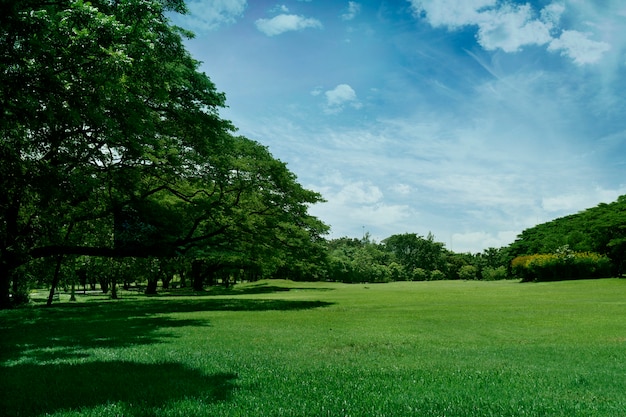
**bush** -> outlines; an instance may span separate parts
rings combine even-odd
[[[595,253],[587,252],[578,253],[570,251],[566,248],[560,250],[553,254],[540,254],[520,256],[513,259],[511,266],[513,274],[518,277],[524,282],[531,281],[550,281],[595,278],[600,278],[610,276],[611,264],[610,259],[606,256]]]
[[[412,277],[413,281],[425,281],[429,280],[430,276],[428,271],[422,268],[414,268],[413,271]]]
[[[395,262],[390,263],[387,268],[388,269],[391,281],[402,281],[409,280],[413,277],[411,277],[406,274],[403,266]]]
[[[476,267],[472,265],[464,265],[459,269],[458,276],[459,274],[459,279],[466,280],[476,280],[478,271]]]
[[[431,272],[430,277],[431,280],[444,280],[446,279],[446,275],[441,271],[436,269]]]
[[[505,266],[501,266],[496,268],[487,267],[482,270],[482,279],[488,281],[503,280],[507,278],[507,272]]]

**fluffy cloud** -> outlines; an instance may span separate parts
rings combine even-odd
[[[312,18],[307,18],[302,16],[290,14],[282,14],[269,19],[258,19],[255,23],[257,29],[268,36],[275,36],[290,31],[297,31],[309,28],[322,28],[322,24],[319,20]]]
[[[329,90],[325,92],[327,104],[327,111],[331,113],[335,113],[343,110],[344,106],[348,104],[355,108],[360,108],[361,105],[353,88],[347,84],[338,84],[333,90]]]
[[[340,191],[333,196],[334,200],[340,203],[344,204],[348,203],[353,204],[373,204],[378,202],[384,197],[382,192],[378,187],[371,184],[360,181],[358,182],[344,184]]]
[[[358,3],[353,1],[349,1],[348,3],[348,7],[346,13],[342,14],[341,18],[344,20],[350,20],[354,19],[361,9],[361,5]]]
[[[499,48],[506,52],[513,52],[518,51],[523,45],[542,45],[548,43],[552,38],[550,34],[553,24],[549,21],[544,22],[536,19],[532,19],[532,11],[529,4],[519,6],[507,5],[498,9],[487,11],[480,14],[478,37],[479,43],[487,50],[494,50]]]
[[[451,246],[448,248],[456,252],[476,252],[476,248],[485,248],[492,247],[497,248],[505,246],[513,242],[515,239],[518,233],[514,231],[502,231],[497,233],[479,232],[457,233],[452,234],[449,244]]]
[[[340,175],[324,178],[325,185],[318,189],[328,202],[314,205],[310,210],[312,214],[322,219],[333,219],[332,224],[334,228],[331,232],[332,237],[337,237],[357,234],[362,231],[375,232],[375,239],[381,239],[390,236],[385,230],[396,225],[411,216],[411,208],[405,204],[391,204],[385,201],[384,196],[379,187],[369,182],[361,181],[345,181]]]
[[[604,42],[593,41],[588,38],[588,35],[577,31],[563,31],[559,38],[552,41],[547,49],[551,51],[561,51],[561,54],[572,58],[574,62],[580,65],[585,64],[594,63],[601,59],[605,52],[610,51],[610,45]]]
[[[206,31],[215,30],[221,26],[227,24],[232,24],[242,15],[247,6],[247,0],[217,0],[209,2],[198,0],[186,3],[190,14],[181,16],[176,16],[175,20],[181,20],[183,26],[195,31]]]
[[[556,3],[548,5],[541,10],[540,15],[542,21],[553,26],[555,26],[559,24],[561,17],[565,10],[565,8],[562,4]]]
[[[496,5],[496,0],[466,0],[462,1],[454,0],[410,0],[413,8],[417,15],[425,15],[431,25],[435,27],[447,26],[452,29],[458,28],[470,24],[476,24],[479,20],[480,14],[478,10]]]
[[[463,1],[451,0],[411,0],[412,7],[417,16],[424,17],[433,27],[446,27],[452,30],[467,26],[477,26],[477,41],[486,50],[500,49],[506,52],[515,52],[528,45],[548,45],[548,50],[552,52],[560,51],[562,55],[569,57],[578,65],[589,64],[599,61],[610,48],[607,43],[590,40],[589,34],[573,30],[562,30],[559,25],[566,6],[560,3],[549,4],[537,13],[529,3],[519,5],[506,2],[499,3],[495,0],[467,0]]]

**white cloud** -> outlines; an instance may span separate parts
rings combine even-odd
[[[446,26],[453,29],[470,24],[476,24],[480,15],[479,10],[496,5],[496,0],[465,0],[461,1],[455,0],[409,0],[417,14],[425,14],[430,24],[435,27]]]
[[[359,13],[361,9],[361,5],[358,3],[353,1],[349,1],[347,10],[341,17],[342,19],[347,21],[349,20],[353,20]]]
[[[322,24],[319,20],[312,18],[307,18],[302,16],[290,14],[282,14],[269,19],[258,19],[255,23],[257,29],[268,36],[275,36],[290,31],[298,31],[309,28],[323,28]]]
[[[218,29],[220,26],[236,22],[237,18],[242,16],[247,6],[247,0],[216,0],[210,2],[199,0],[187,2],[189,14],[181,16],[176,16],[175,20],[180,20],[182,26],[195,31],[208,31]]]
[[[383,194],[379,187],[361,181],[344,184],[340,191],[333,195],[332,198],[337,202],[344,204],[348,203],[351,204],[373,204],[378,202],[383,198]]]
[[[553,26],[555,26],[559,24],[562,15],[565,11],[565,5],[557,3],[552,3],[543,8],[540,13],[541,19],[544,22]]]
[[[608,203],[616,201],[619,196],[626,194],[626,185],[616,190],[605,189],[597,187],[592,190],[585,190],[585,192],[576,192],[543,198],[542,203],[543,209],[551,213],[563,213],[572,214],[588,208],[594,207],[601,202]]]
[[[582,33],[577,31],[563,31],[559,38],[552,40],[548,48],[549,51],[561,51],[562,55],[572,58],[574,62],[580,65],[595,63],[601,59],[605,52],[610,51],[610,45],[604,42],[594,41],[588,38],[589,34]]]
[[[330,232],[333,238],[349,235],[353,236],[361,232],[374,230],[377,234],[374,238],[379,240],[389,236],[384,230],[394,230],[394,226],[411,216],[410,206],[406,204],[391,204],[385,201],[384,196],[379,187],[368,181],[345,181],[340,173],[333,176],[323,178],[324,186],[316,187],[318,191],[322,193],[327,202],[315,205],[310,210],[312,214],[322,219],[332,219],[333,230]]]
[[[286,5],[282,4],[278,4],[280,5],[276,5],[273,9],[272,7],[271,12],[280,13],[287,13],[289,12],[289,8]]]
[[[486,50],[500,49],[506,52],[516,52],[528,45],[547,45],[550,52],[558,52],[572,59],[578,65],[596,63],[610,48],[609,43],[588,39],[592,35],[574,30],[563,29],[559,25],[566,8],[562,3],[551,3],[539,11],[538,15],[529,3],[515,4],[493,0],[410,0],[416,15],[422,16],[434,27],[446,27],[452,31],[467,26],[477,26],[477,41]],[[598,25],[595,30],[603,30]]]
[[[547,43],[552,39],[550,32],[552,25],[549,21],[545,22],[538,20],[532,18],[532,12],[529,4],[518,6],[506,5],[498,9],[483,12],[480,15],[478,35],[478,42],[487,50],[494,50],[499,48],[506,52],[514,52],[519,50],[522,46],[529,45],[542,45]]]
[[[473,253],[478,252],[477,248],[487,248],[491,247],[498,248],[503,247],[513,242],[518,234],[518,232],[512,231],[502,231],[495,233],[490,233],[483,231],[476,231],[478,232],[456,233],[452,234],[449,244],[450,245],[449,249],[455,252],[462,253],[468,252]]]
[[[343,110],[344,106],[348,104],[355,108],[360,108],[361,104],[358,100],[356,93],[350,85],[346,84],[338,84],[333,90],[329,90],[324,93],[326,97],[327,111],[331,113],[335,113]]]
[[[400,194],[401,195],[408,195],[410,194],[412,189],[410,185],[402,183],[398,183],[391,186],[390,189],[396,193]]]
[[[358,100],[355,92],[349,85],[345,84],[340,84],[333,89],[325,92],[327,99],[327,104],[330,106],[340,106],[348,102]]]
[[[324,90],[320,87],[316,87],[309,93],[313,96],[319,96],[323,91]]]

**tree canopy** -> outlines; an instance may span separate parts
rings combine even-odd
[[[511,257],[526,255],[555,253],[564,247],[576,252],[592,252],[608,256],[612,262],[614,268],[613,273],[618,275],[623,273],[626,256],[626,196],[621,196],[613,203],[602,203],[595,207],[584,210],[578,213],[562,217],[536,226],[523,231],[509,248],[509,253]]]
[[[0,177],[0,307],[8,306],[11,283],[15,294],[21,284],[20,271],[34,258],[80,255],[110,257],[181,256],[215,256],[220,253],[267,252],[269,248],[284,263],[298,245],[300,252],[315,246],[328,227],[307,213],[309,205],[321,201],[321,196],[300,186],[295,176],[262,145],[236,134],[233,124],[218,115],[226,100],[186,49],[182,40],[192,34],[170,24],[166,13],[186,11],[183,0],[53,1],[17,0],[3,3],[5,11],[0,17]]]

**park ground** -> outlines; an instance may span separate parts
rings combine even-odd
[[[544,283],[453,281],[365,284],[311,283],[271,280],[197,293],[174,290],[150,297],[132,292],[122,292],[119,301],[100,294],[77,294],[78,301],[70,303],[64,293],[51,309],[36,301],[27,307],[0,312],[0,407],[7,416],[459,416],[621,416],[626,408],[626,279],[603,279]],[[33,293],[34,301],[46,293]]]

